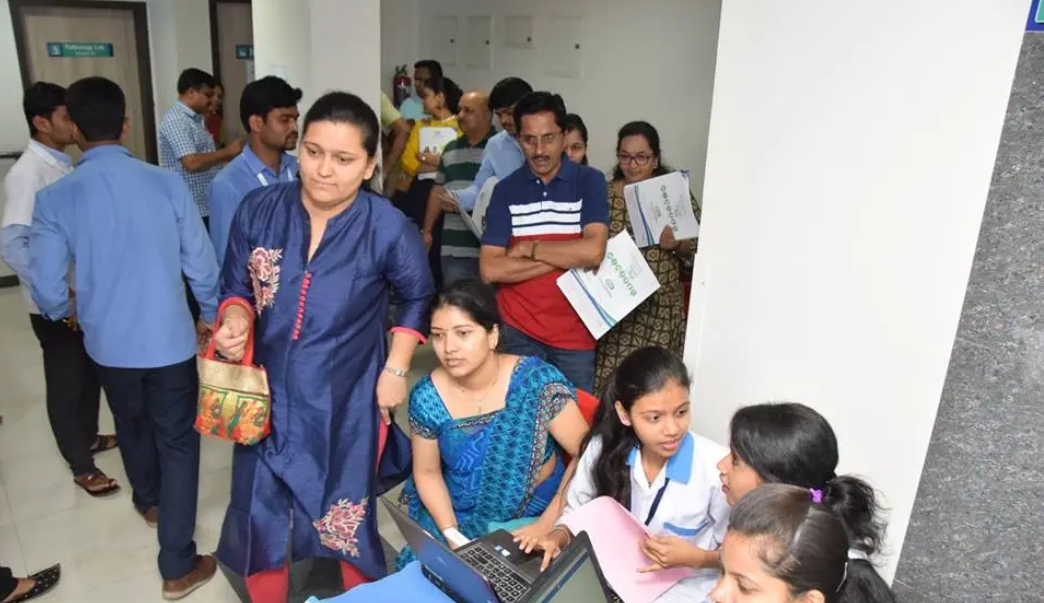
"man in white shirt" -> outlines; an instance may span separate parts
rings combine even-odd
[[[0,238],[0,256],[18,275],[34,332],[42,348],[46,389],[46,404],[50,422],[59,450],[72,471],[75,483],[94,497],[116,493],[120,486],[96,467],[92,454],[116,447],[115,436],[98,434],[98,417],[100,406],[100,385],[93,362],[85,350],[82,333],[73,319],[65,321],[52,321],[41,315],[30,294],[30,275],[29,233],[37,192],[71,172],[73,164],[63,150],[74,142],[70,120],[65,105],[65,88],[52,83],[36,82],[24,92],[23,105],[31,136],[28,146],[4,180],[5,203]]]

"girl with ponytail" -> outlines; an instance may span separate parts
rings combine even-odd
[[[719,483],[715,462],[727,449],[690,431],[689,375],[683,362],[666,349],[650,347],[639,349],[626,357],[605,385],[594,427],[584,442],[576,472],[568,488],[564,516],[595,498],[610,496],[648,527],[652,537],[633,545],[641,548],[650,562],[645,573],[676,567],[689,567],[698,570],[696,576],[682,580],[661,600],[703,601],[719,577],[718,548],[725,535],[730,507]],[[572,540],[572,534],[560,524],[535,547],[545,550],[545,565]]]
[[[859,548],[854,549],[849,533],[854,529],[871,534],[877,527],[871,522],[849,526],[841,514],[845,510],[838,500],[831,500],[831,492],[782,484],[766,484],[743,497],[732,511],[729,529],[721,550],[722,576],[709,598],[716,603],[895,603],[895,597]],[[843,498],[846,494],[839,490],[832,494]],[[869,516],[861,516],[862,522],[868,522]]]
[[[808,493],[818,508],[829,511],[844,532],[846,557],[859,569],[849,580],[860,584],[860,590],[872,593],[873,597],[837,599],[834,593],[823,593],[825,598],[813,603],[844,601],[848,603],[868,603],[894,600],[887,586],[874,569],[870,561],[881,549],[884,527],[875,491],[868,483],[854,476],[836,476],[839,455],[836,435],[827,420],[813,409],[798,403],[769,403],[742,408],[733,416],[730,427],[730,452],[718,464],[721,484],[730,504],[740,505],[763,489],[762,484],[786,484]],[[747,601],[746,597],[722,599],[726,601]],[[738,522],[734,511],[732,522]]]

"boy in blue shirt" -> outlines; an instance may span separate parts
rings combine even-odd
[[[31,293],[43,316],[55,322],[76,315],[83,330],[86,350],[99,367],[99,376],[111,408],[125,468],[132,487],[134,505],[149,525],[158,525],[160,551],[158,559],[164,599],[181,599],[210,580],[217,569],[213,556],[198,557],[193,536],[196,521],[200,446],[199,436],[193,429],[198,389],[196,366],[197,339],[181,278],[184,273],[200,305],[203,320],[210,324],[216,319],[218,266],[198,209],[187,186],[178,175],[135,159],[120,142],[128,127],[125,95],[116,83],[98,76],[77,81],[68,88],[66,102],[78,146],[84,151],[76,171],[37,193],[30,233]],[[69,295],[65,272],[74,257],[75,309]]]

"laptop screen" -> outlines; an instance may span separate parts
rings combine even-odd
[[[561,560],[569,565],[561,569],[556,578],[542,585],[539,591],[530,599],[534,603],[588,603],[606,600],[599,575],[590,554],[586,549],[578,554]]]

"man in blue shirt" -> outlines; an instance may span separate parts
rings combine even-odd
[[[74,271],[75,311],[83,330],[87,352],[99,366],[99,376],[112,411],[134,505],[150,526],[158,524],[160,551],[158,559],[165,599],[180,599],[211,579],[217,568],[213,556],[197,557],[193,534],[196,525],[200,440],[193,428],[198,389],[195,357],[198,345],[181,278],[183,272],[200,304],[203,319],[212,325],[217,315],[218,267],[198,210],[184,181],[173,173],[137,160],[119,142],[128,129],[125,94],[115,82],[91,76],[69,86],[66,102],[77,143],[84,152],[76,170],[38,193],[30,228],[31,290],[43,316],[55,321],[74,315],[65,275],[72,257],[76,258]]]
[[[240,102],[240,116],[249,141],[241,153],[218,174],[211,186],[209,195],[210,217],[210,234],[220,266],[223,262],[233,218],[241,201],[251,190],[279,182],[292,181],[297,177],[298,166],[296,158],[286,152],[296,148],[298,140],[298,105],[303,91],[292,87],[283,79],[273,76],[268,76],[250,83],[244,88]]]
[[[496,116],[503,130],[489,139],[486,145],[481,166],[472,184],[468,187],[450,192],[443,187],[436,187],[433,192],[446,212],[457,212],[457,203],[469,212],[473,210],[480,192],[487,181],[493,177],[502,180],[523,166],[526,159],[519,142],[514,116],[514,109],[518,102],[532,91],[532,87],[525,81],[516,77],[510,77],[502,80],[495,85],[489,96],[489,108]]]
[[[97,468],[92,453],[113,448],[116,444],[114,435],[98,435],[101,388],[94,366],[85,349],[82,334],[74,321],[51,321],[44,318],[32,300],[30,289],[30,226],[37,192],[73,171],[71,160],[64,150],[74,142],[72,126],[65,104],[66,89],[54,83],[37,82],[24,91],[23,106],[31,136],[28,146],[4,179],[5,202],[0,240],[0,248],[4,261],[14,269],[20,281],[32,328],[42,348],[48,418],[60,452],[72,471],[75,483],[93,497],[119,492],[120,486]]]
[[[435,60],[421,60],[414,64],[414,89],[416,94],[405,99],[398,109],[403,119],[417,121],[430,117],[423,109],[423,90],[427,82],[433,79],[443,79],[444,75],[441,64]]]

